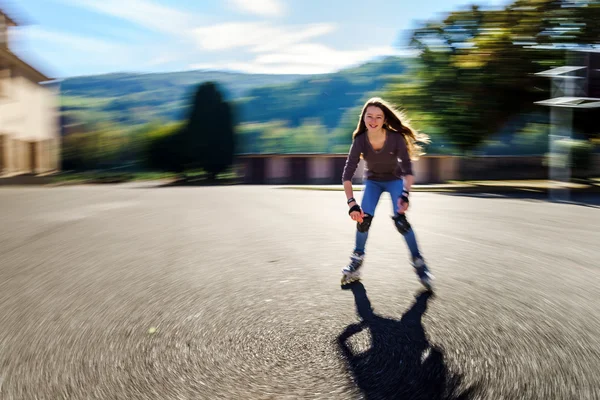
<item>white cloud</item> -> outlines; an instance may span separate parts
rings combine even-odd
[[[255,61],[260,64],[268,65],[279,64],[314,65],[325,67],[338,68],[363,62],[374,57],[396,54],[398,52],[393,48],[389,47],[373,48],[362,50],[337,50],[321,44],[306,43],[292,46],[278,52],[259,55]]]
[[[278,32],[278,35],[272,37],[267,40],[255,45],[251,50],[251,52],[258,53],[275,51],[288,46],[321,36],[325,35],[335,30],[334,24],[328,24],[323,23],[308,25],[302,29],[291,29],[291,32]]]
[[[273,17],[282,16],[285,11],[283,5],[280,1],[276,0],[229,0],[231,7],[235,9],[240,9],[241,11],[265,17]]]
[[[324,72],[322,68],[304,65],[284,65],[274,66],[262,65],[255,62],[223,61],[216,63],[202,63],[189,65],[188,69],[214,71],[227,71],[254,74],[319,74]]]
[[[312,24],[301,26],[280,27],[266,23],[252,22],[231,22],[193,29],[193,33],[200,48],[204,50],[226,50],[243,47],[247,47],[250,52],[268,52],[323,35],[334,30],[334,26],[330,24]]]
[[[152,69],[158,66],[184,62],[188,63],[195,58],[203,61],[189,66],[195,69],[215,69],[255,73],[274,73],[311,74],[327,73],[362,63],[378,56],[400,54],[391,47],[339,50],[325,44],[319,40],[336,29],[336,25],[329,23],[319,23],[294,25],[255,21],[206,24],[207,16],[194,14],[158,4],[152,0],[57,0],[67,4],[123,19],[142,27],[167,34],[167,42],[162,49],[157,48],[158,44],[153,42],[154,51],[148,52],[140,47],[88,37],[77,36],[55,31],[37,30],[31,32],[39,43],[45,43],[54,48],[59,44],[65,49],[72,49],[72,59],[82,58],[81,63],[106,65],[121,70],[129,66]],[[229,0],[230,4],[242,11],[262,16],[279,16],[285,12],[279,0]],[[189,49],[195,45],[197,49],[196,54]]]
[[[250,73],[273,74],[318,74],[329,73],[360,64],[377,57],[393,55],[410,55],[409,52],[401,51],[390,47],[372,48],[361,50],[338,50],[319,44],[309,44],[296,45],[279,52],[259,55],[249,62],[241,62],[237,60],[223,61],[216,63],[205,63],[189,65],[193,69],[226,70]]]
[[[176,52],[164,51],[155,56],[143,65],[147,67],[152,67],[162,65],[181,60],[182,55],[180,52]]]
[[[181,11],[177,9],[159,5],[147,0],[59,0],[65,3],[74,6],[85,8],[100,13],[123,19],[151,30],[177,35],[187,34],[187,31],[193,27],[198,21],[198,17],[195,17],[189,13]]]
[[[263,65],[253,62],[249,63],[236,63],[229,65],[229,70],[255,74],[321,74],[329,72],[331,71],[315,65],[298,65],[290,64],[274,66]]]

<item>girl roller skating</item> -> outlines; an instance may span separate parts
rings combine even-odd
[[[417,157],[421,149],[416,142],[429,143],[428,136],[421,134],[417,135],[400,113],[389,104],[380,98],[372,98],[364,104],[357,127],[353,133],[353,139],[343,172],[342,180],[351,219],[356,221],[355,246],[348,265],[342,269],[342,285],[359,279],[365,255],[365,247],[370,226],[382,192],[388,192],[392,198],[393,212],[392,222],[405,239],[410,252],[412,265],[420,281],[428,290],[432,290],[432,276],[419,249],[413,229],[407,219],[405,213],[408,209],[410,192],[414,179],[412,165],[412,159]],[[362,156],[365,161],[365,183],[361,205],[353,198],[352,179]]]

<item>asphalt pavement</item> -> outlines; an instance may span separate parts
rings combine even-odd
[[[287,190],[266,186],[158,187],[145,183],[117,185],[0,188],[0,399],[587,399],[600,399],[600,210],[594,201],[560,205],[540,199],[414,192],[409,215],[422,251],[436,278],[434,295],[423,291],[409,265],[407,246],[390,219],[392,204],[387,193],[382,197],[371,227],[362,282],[341,289],[340,270],[347,262],[354,240],[354,223],[348,218],[343,191]]]

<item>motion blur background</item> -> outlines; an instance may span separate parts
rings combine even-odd
[[[600,0],[379,0],[0,0],[0,399],[351,399],[600,399],[600,246]],[[413,127],[432,138],[414,167],[416,182],[411,193],[410,222],[435,280],[435,296],[420,291],[403,239],[389,218],[393,199],[382,195],[370,233],[363,281],[341,291],[340,276],[354,245],[356,225],[348,216],[341,172],[364,101],[377,95],[402,108]],[[362,162],[354,178],[357,199],[364,169]]]
[[[432,137],[416,167],[417,184],[480,179],[548,179],[593,184],[600,173],[598,117],[600,113],[600,0],[536,0],[469,2],[458,0],[428,0],[417,3],[390,1],[373,6],[357,1],[214,0],[201,2],[144,0],[120,1],[26,0],[18,2],[4,0],[0,4],[0,167],[1,176],[45,175],[57,180],[110,177],[110,181],[172,176],[234,180],[249,183],[294,183],[339,184],[345,156],[364,100],[378,95],[404,109],[414,128]],[[360,169],[354,180],[362,180]]]

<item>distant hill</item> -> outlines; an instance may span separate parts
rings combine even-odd
[[[319,118],[324,125],[331,128],[336,126],[345,110],[355,106],[365,93],[381,89],[389,76],[403,73],[409,60],[401,58],[390,57],[379,61],[369,63],[335,73],[318,75],[281,75],[249,74],[229,72],[190,71],[140,74],[132,73],[119,73],[68,78],[61,82],[61,102],[63,116],[83,122],[115,121],[124,125],[144,124],[156,120],[171,121],[184,119],[192,89],[204,81],[215,81],[222,87],[225,96],[236,104],[238,112],[238,122],[263,122],[282,119],[292,125],[297,125],[307,118]]]
[[[299,126],[304,119],[318,118],[322,124],[329,128],[337,127],[344,112],[359,105],[365,100],[367,96],[378,95],[377,91],[382,89],[392,76],[399,75],[405,72],[411,60],[404,58],[391,57],[378,61],[367,63],[355,68],[346,69],[336,73],[305,77],[293,83],[262,87],[250,90],[247,96],[238,100],[242,122],[262,122],[274,120],[285,120],[292,126]]]
[[[123,96],[138,93],[166,90],[175,90],[183,93],[192,86],[205,81],[217,81],[224,85],[228,91],[228,97],[239,97],[249,90],[261,86],[292,82],[307,76],[305,75],[283,75],[251,74],[217,71],[188,71],[161,73],[119,73],[74,77],[65,79],[61,84],[62,93],[66,96],[74,96],[108,98]]]
[[[67,78],[61,82],[62,113],[80,121],[91,122],[114,121],[124,124],[133,125],[148,122],[157,119],[170,121],[184,118],[189,96],[196,85],[206,81],[216,81],[221,85],[225,96],[231,100],[243,96],[251,89],[267,85],[285,84],[300,79],[304,75],[274,75],[203,71],[184,71],[180,72],[136,74],[137,73],[118,73]]]

